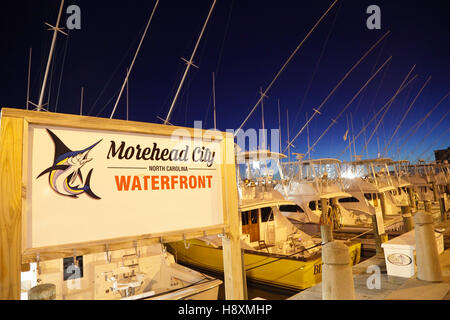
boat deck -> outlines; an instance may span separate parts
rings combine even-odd
[[[411,278],[407,278],[388,276],[387,274],[384,256],[375,256],[356,265],[352,268],[356,299],[359,300],[450,300],[450,249],[447,248],[440,256],[443,276],[443,282],[439,283],[432,283],[419,280],[415,276]],[[287,299],[288,300],[322,300],[322,283],[305,290]],[[381,268],[381,289],[369,289],[366,284],[368,279],[372,274],[367,272],[367,268],[375,264]]]

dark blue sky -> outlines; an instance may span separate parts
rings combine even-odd
[[[323,107],[323,113],[312,121],[309,128],[311,145],[371,75],[372,71],[392,55],[392,60],[349,108],[315,148],[312,157],[338,157],[347,145],[343,138],[351,113],[355,135],[394,93],[411,67],[416,64],[417,79],[396,100],[369,145],[369,157],[376,157],[379,149],[383,150],[411,102],[428,77],[432,77],[394,138],[388,156],[413,160],[423,152],[422,158],[434,160],[432,151],[437,148],[445,148],[449,145],[448,116],[427,136],[428,132],[441,120],[449,109],[450,97],[445,100],[398,153],[396,142],[449,91],[450,62],[449,55],[449,23],[450,1],[380,1],[340,0],[303,46],[270,91],[265,102],[265,123],[267,128],[278,128],[277,100],[281,103],[282,137],[286,142],[286,109],[289,109],[291,139],[305,123],[306,113],[311,114],[350,68],[387,30],[391,34],[363,61]],[[199,69],[191,68],[171,120],[176,125],[193,126],[193,120],[202,120],[207,128],[213,127],[212,106],[212,72],[216,73],[217,120],[219,129],[238,128],[258,99],[259,88],[267,86],[283,64],[332,1],[281,1],[219,0],[216,6],[194,60]],[[81,30],[71,31],[69,37],[58,36],[53,70],[48,86],[50,90],[50,110],[65,113],[79,113],[81,86],[85,88],[83,114],[109,118],[115,101],[114,97],[123,82],[126,68],[130,63],[155,1],[108,1],[66,0],[66,5],[77,4],[81,9]],[[189,58],[212,2],[208,0],[185,1],[161,0],[130,78],[130,120],[161,123],[156,116],[165,118],[185,67],[180,57]],[[37,103],[52,35],[43,22],[55,23],[60,0],[19,0],[0,3],[1,17],[0,107],[25,108],[29,47],[33,48],[33,62],[31,76],[31,100]],[[368,30],[366,26],[366,8],[374,3],[381,8],[381,30]],[[258,109],[243,129],[261,128],[261,109]],[[294,143],[296,152],[306,152],[306,131]],[[123,98],[114,118],[125,119],[125,103]],[[364,134],[356,142],[356,154],[362,154]],[[366,137],[370,137],[375,125],[370,125]],[[347,151],[340,159],[347,160],[351,157]],[[64,23],[68,15],[63,14]]]

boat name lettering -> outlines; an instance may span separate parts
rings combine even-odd
[[[319,274],[322,272],[322,267],[323,263],[319,264],[314,265],[314,275]]]

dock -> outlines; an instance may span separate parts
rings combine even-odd
[[[417,279],[417,273],[414,277],[408,278],[388,276],[386,268],[385,259],[383,255],[376,255],[354,266],[352,269],[356,299],[359,300],[450,300],[450,249],[447,245],[450,234],[450,220],[443,222],[435,223],[435,229],[445,229],[444,236],[446,239],[445,251],[439,256],[442,269],[443,281],[438,283],[431,283]],[[288,300],[322,300],[322,285],[321,283],[286,299]],[[379,266],[381,273],[381,284],[380,289],[369,289],[367,283],[368,279],[374,274],[366,272],[370,266]]]

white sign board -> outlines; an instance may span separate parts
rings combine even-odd
[[[94,130],[85,130],[35,125],[29,125],[27,195],[27,226],[26,247],[34,248],[167,232],[219,225],[223,224],[222,180],[220,167],[221,157],[220,140],[204,142],[199,139]]]

